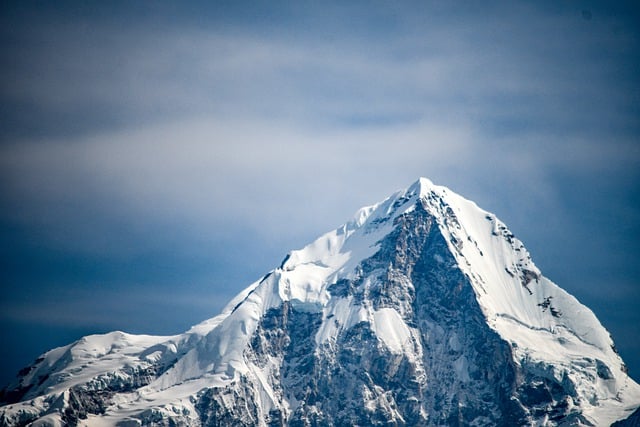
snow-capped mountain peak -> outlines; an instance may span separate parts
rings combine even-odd
[[[421,178],[406,189],[397,192],[380,203],[360,209],[351,220],[299,250],[291,251],[280,265],[244,290],[218,315],[174,337],[134,336],[118,332],[87,338],[47,353],[22,374],[19,384],[5,392],[5,400],[13,402],[1,408],[0,423],[17,426],[29,422],[104,425],[377,425],[606,425],[630,415],[640,404],[640,386],[630,379],[608,333],[590,310],[542,275],[521,242],[496,217],[448,189]]]

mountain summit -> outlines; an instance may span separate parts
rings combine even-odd
[[[235,297],[220,314],[177,336],[138,336],[120,332],[88,336],[70,345],[49,351],[19,373],[18,381],[0,396],[6,405],[0,408],[0,425],[25,425],[210,426],[316,426],[365,425],[492,426],[603,426],[628,418],[629,426],[640,417],[640,386],[629,377],[609,335],[591,311],[540,273],[522,243],[494,215],[447,189],[422,178],[405,190],[399,191],[378,204],[360,209],[351,221],[286,256],[283,263]]]

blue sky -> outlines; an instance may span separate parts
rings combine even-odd
[[[629,2],[422,2],[158,2],[2,2],[0,17],[0,242],[2,278],[0,305],[2,384],[42,352],[87,334],[117,329],[135,333],[173,334],[216,314],[232,296],[279,263],[286,253],[346,221],[361,206],[373,203],[424,175],[497,214],[527,246],[542,272],[589,306],[609,330],[633,376],[640,379],[640,262],[640,12]]]

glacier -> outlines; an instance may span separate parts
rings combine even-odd
[[[58,426],[67,425],[112,426],[310,426],[371,425],[482,426],[570,426],[635,425],[640,417],[640,386],[629,377],[610,336],[591,311],[543,275],[524,246],[497,217],[446,188],[423,178],[379,203],[359,210],[352,220],[286,256],[282,264],[245,289],[224,308],[222,313],[176,336],[133,335],[120,332],[88,336],[72,344],[49,351],[19,373],[18,380],[1,393],[0,426]]]

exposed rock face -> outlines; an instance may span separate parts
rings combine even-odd
[[[292,252],[282,264],[233,300],[222,314],[177,337],[138,337],[120,333],[89,337],[69,346],[46,353],[33,367],[22,372],[22,381],[3,395],[8,404],[1,409],[0,425],[24,425],[35,420],[43,425],[80,425],[100,422],[114,425],[255,426],[409,425],[450,426],[553,426],[606,425],[629,416],[640,404],[640,387],[628,377],[608,335],[590,311],[543,276],[534,265],[521,242],[492,215],[447,190],[422,180],[375,206],[361,210],[351,222],[298,251]],[[623,425],[637,423],[637,411]]]
[[[509,346],[487,326],[470,284],[446,249],[446,244],[432,217],[421,206],[415,211],[397,218],[394,230],[380,244],[380,251],[360,264],[353,279],[345,279],[328,289],[336,298],[351,299],[353,305],[374,312],[393,309],[406,325],[411,325],[413,331],[406,346],[412,351],[398,354],[381,344],[369,322],[362,321],[347,329],[340,330],[334,341],[318,347],[313,358],[291,372],[296,387],[288,388],[291,381],[282,382],[285,395],[303,403],[293,411],[292,424],[374,425],[379,424],[418,425],[422,424],[467,425],[480,418],[493,425],[519,425],[524,418],[523,411],[509,398],[515,393],[515,373]],[[301,335],[311,351],[313,338],[317,332],[313,327],[321,323],[317,317]],[[288,338],[286,331],[279,334]],[[290,353],[284,348],[285,358]],[[264,335],[260,327],[257,332]]]

